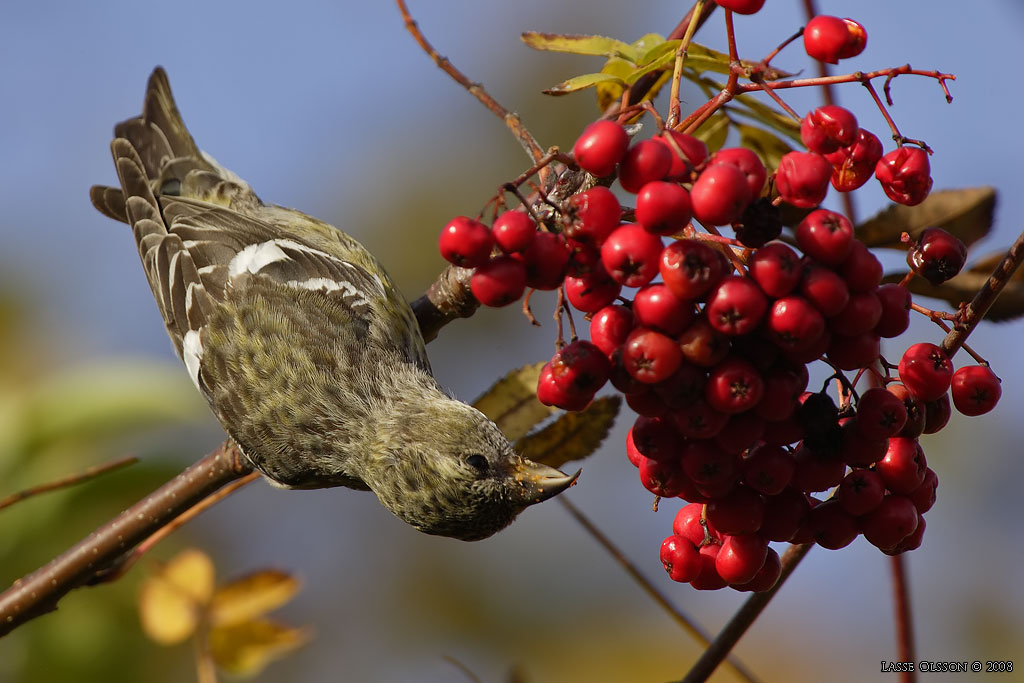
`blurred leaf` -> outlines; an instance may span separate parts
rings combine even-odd
[[[756,120],[788,137],[798,144],[802,145],[800,134],[800,122],[788,114],[760,101],[749,95],[741,95],[733,99],[733,103],[739,103],[749,111],[748,115]],[[729,107],[734,111],[741,111],[735,107]],[[722,84],[716,84],[721,89]]]
[[[623,88],[627,85],[621,78],[609,74],[599,73],[592,73],[574,77],[562,82],[542,91],[546,95],[559,96],[596,86],[602,83],[613,83]]]
[[[1005,252],[997,252],[983,258],[971,267],[940,286],[933,286],[922,278],[916,277],[907,286],[913,294],[947,301],[955,311],[961,302],[970,302],[1000,262],[1005,256]],[[1024,269],[1018,268],[1002,290],[984,319],[994,322],[1001,322],[1017,318],[1024,314]],[[883,279],[887,282],[900,282],[906,273],[889,274]]]
[[[554,422],[536,433],[523,437],[516,442],[516,451],[533,461],[557,468],[570,461],[582,459],[592,454],[608,435],[621,405],[621,396],[609,396],[596,399],[581,412],[566,412]]]
[[[776,135],[765,129],[745,124],[735,124],[740,134],[740,146],[748,148],[757,153],[770,173],[777,168],[782,156],[793,150],[788,144]]]
[[[628,84],[632,85],[634,83],[642,77],[652,72],[667,68],[669,64],[673,63],[675,58],[673,51],[668,53],[633,71],[626,80]]]
[[[725,142],[729,132],[730,120],[726,114],[719,112],[710,117],[698,130],[694,132],[694,136],[703,141],[708,147],[709,153],[713,153],[721,149]]]
[[[289,627],[264,619],[260,619],[230,626],[216,627],[211,629],[208,641],[211,655],[218,666],[231,674],[249,676],[259,673],[269,662],[283,657],[297,649],[310,640],[311,632],[307,629]]]
[[[900,241],[900,235],[905,231],[915,238],[927,227],[939,227],[956,236],[968,246],[985,236],[992,226],[996,197],[995,189],[991,187],[979,187],[950,190],[934,191],[918,206],[892,205],[856,228],[856,234],[868,247],[906,249],[906,245]]]
[[[601,73],[618,78],[622,84],[610,80],[596,85],[596,94],[599,110],[604,111],[613,104],[619,101],[625,89],[625,80],[634,70],[633,65],[623,59],[613,58],[608,60],[602,68]]]
[[[185,375],[165,364],[141,361],[102,361],[94,364],[60,373],[42,383],[24,398],[19,438],[26,449],[37,450],[62,439],[97,439],[123,435],[126,431],[177,420],[195,419],[200,413],[202,402],[193,386],[185,380]]]
[[[615,57],[621,57],[635,63],[638,58],[637,51],[631,46],[621,41],[605,36],[556,34],[537,32],[523,32],[521,36],[522,41],[528,46],[534,49],[585,55]]]
[[[156,573],[146,578],[141,587],[138,601],[140,617],[143,630],[152,640],[164,645],[172,645],[183,641],[192,635],[199,621],[200,614],[212,596],[214,583],[214,566],[209,557],[199,549],[188,549],[178,554]]]
[[[210,604],[210,622],[215,626],[230,626],[255,619],[287,603],[300,590],[300,582],[290,574],[277,570],[262,570],[232,581],[217,589]]]
[[[652,41],[649,47],[646,48],[635,64],[640,67],[646,67],[658,61],[663,61],[666,55],[670,55],[670,60],[674,59],[674,55],[681,41],[677,40],[669,41]],[[649,36],[655,36],[660,39],[662,37],[655,34],[649,34]]]
[[[556,408],[543,405],[536,397],[536,390],[541,370],[547,361],[543,361],[511,371],[496,383],[474,402],[475,407],[496,423],[510,441],[514,441],[525,435],[531,428],[558,410]]]

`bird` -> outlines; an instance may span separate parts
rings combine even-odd
[[[130,225],[148,281],[176,353],[223,428],[252,465],[274,486],[298,489],[340,487],[372,491],[386,508],[419,531],[469,541],[486,538],[509,525],[525,507],[551,498],[575,483],[577,477],[520,456],[499,428],[480,411],[448,395],[434,378],[414,311],[377,259],[344,231],[296,210],[263,202],[246,182],[197,147],[176,106],[165,70],[157,66],[148,81],[141,115],[116,124],[110,148],[121,187],[93,186],[89,195],[95,208],[108,217]]]

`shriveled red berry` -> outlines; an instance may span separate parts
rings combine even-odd
[[[758,370],[749,362],[738,356],[730,356],[710,370],[705,388],[705,400],[714,408],[728,415],[744,412],[753,408],[761,399],[764,389],[764,383]]]
[[[749,204],[744,210],[738,222],[732,224],[737,240],[747,247],[757,249],[778,238],[782,231],[782,221],[780,209],[772,203],[771,199],[767,197],[759,197]]]
[[[857,189],[865,184],[873,175],[877,164],[884,152],[881,141],[872,133],[862,128],[857,131],[855,142],[825,155],[826,160],[832,165],[831,183],[836,190],[843,192],[848,192]]]
[[[634,329],[627,338],[623,348],[623,363],[630,375],[646,384],[652,384],[665,380],[674,373],[682,361],[682,354],[677,343],[672,339],[654,330],[643,327]]]
[[[760,195],[767,177],[767,172],[760,158],[756,153],[745,147],[722,148],[712,156],[709,162],[709,166],[720,164],[729,164],[737,167],[743,172],[748,190],[747,203],[755,201]]]
[[[644,286],[634,295],[633,312],[639,325],[654,328],[670,336],[678,335],[691,324],[695,316],[693,303],[676,297],[664,283],[656,283]]]
[[[950,387],[953,373],[952,364],[947,354],[939,347],[930,343],[923,342],[912,345],[904,354],[899,363],[898,369],[900,380],[915,397],[923,401],[935,400],[944,394]]]
[[[660,559],[665,570],[671,579],[676,582],[687,583],[697,578],[700,572],[700,558],[699,553],[695,545],[684,537],[674,535],[665,539],[662,543],[660,551]]]
[[[622,188],[631,193],[637,193],[643,186],[652,181],[662,180],[670,170],[672,163],[672,154],[665,146],[653,140],[644,140],[634,144],[626,151],[619,168],[619,181]]]
[[[662,250],[662,244],[660,238],[635,224],[623,224],[608,236],[601,248],[601,258],[606,271],[613,280],[627,287],[639,287],[651,281],[658,272],[659,260]]]
[[[723,278],[708,299],[705,309],[708,320],[712,327],[727,335],[733,336],[747,334],[755,330],[764,317],[769,305],[764,294],[752,279],[740,276],[731,275]]]
[[[808,113],[802,120],[800,132],[803,143],[810,151],[825,155],[836,151],[854,143],[859,129],[856,118],[848,109],[835,105],[824,105]]]
[[[835,267],[841,264],[851,252],[854,238],[852,223],[844,215],[825,209],[818,209],[808,214],[799,224],[796,229],[796,241],[801,250],[821,263]]]
[[[909,316],[912,298],[909,290],[894,283],[888,283],[880,286],[875,292],[882,306],[882,312],[879,320],[874,329],[875,333],[884,338],[891,338],[896,337],[903,333],[909,326]]]
[[[612,121],[602,120],[588,125],[573,146],[573,155],[578,165],[591,174],[598,177],[608,176],[615,170],[615,166],[623,157],[629,144],[629,136],[622,126]]]
[[[566,277],[564,281],[566,295],[571,305],[580,310],[587,313],[596,311],[614,302],[621,290],[622,285],[611,278],[599,261],[590,273],[583,277]]]
[[[693,214],[702,224],[717,226],[725,225],[738,221],[751,200],[747,176],[742,170],[733,164],[723,163],[706,167],[694,183],[690,192]]]
[[[722,257],[713,249],[703,242],[693,239],[683,239],[672,242],[662,250],[659,262],[659,272],[665,284],[678,298],[693,301],[699,300],[720,282],[725,273],[725,268]]]
[[[613,304],[600,309],[593,315],[590,325],[590,340],[608,356],[623,343],[636,324],[633,313],[630,309],[618,304]]]
[[[727,535],[716,558],[716,569],[718,574],[728,583],[742,584],[752,580],[765,562],[768,548],[768,541],[757,533],[752,534]]]
[[[499,256],[478,267],[472,276],[470,282],[471,290],[475,298],[486,306],[497,307],[508,305],[520,299],[525,291],[526,281],[526,271],[522,262],[510,256]]]
[[[827,194],[833,167],[819,153],[793,151],[784,155],[780,161],[776,174],[776,187],[783,200],[797,208],[813,208],[822,202]]]
[[[788,295],[796,288],[800,281],[802,273],[800,258],[795,251],[783,242],[771,242],[756,250],[750,258],[748,269],[751,276],[768,296],[777,298]]]
[[[867,40],[867,33],[863,26],[858,22],[849,18],[842,19],[848,28],[849,36],[844,48],[840,51],[839,58],[842,59],[852,58],[860,54],[865,49]]]
[[[688,191],[678,184],[664,181],[652,181],[643,186],[637,196],[635,211],[636,219],[647,231],[659,235],[669,235],[682,231],[692,218],[692,207]]]
[[[1001,382],[988,366],[980,365],[962,367],[954,373],[951,383],[951,392],[954,405],[960,413],[969,416],[975,416],[987,413],[993,409],[1001,397]]]
[[[597,186],[572,196],[569,201],[572,219],[565,231],[566,237],[583,243],[600,246],[611,232],[620,225],[621,207],[613,192],[604,186]]]
[[[506,253],[525,252],[532,244],[537,233],[536,226],[532,219],[527,213],[520,211],[507,211],[495,219],[492,229],[495,241],[499,247]]]
[[[442,257],[454,265],[469,268],[480,266],[487,262],[494,244],[494,237],[490,229],[482,223],[473,219],[463,216],[458,216],[448,223],[442,231],[439,238],[439,247]]]
[[[904,146],[885,154],[876,165],[875,174],[887,196],[895,202],[911,206],[919,204],[928,196],[933,183],[930,173],[930,165],[927,152],[917,146]]]
[[[958,274],[964,265],[967,255],[967,248],[961,240],[941,228],[932,227],[923,230],[907,253],[906,260],[911,269],[934,285],[939,285]]]

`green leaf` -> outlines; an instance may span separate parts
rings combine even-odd
[[[970,302],[1005,256],[1005,251],[990,254],[942,285],[936,286],[932,285],[922,278],[914,277],[907,286],[914,295],[943,300],[949,303],[952,309],[956,310],[962,302]],[[1024,315],[1024,269],[1018,268],[1002,290],[985,317],[990,322],[1001,322],[1015,319]],[[883,278],[887,282],[900,282],[907,273],[894,273]]]
[[[582,459],[592,454],[608,435],[621,405],[621,396],[609,396],[596,399],[581,412],[566,412],[551,424],[537,432],[519,439],[514,446],[518,452],[531,460],[557,468],[570,461]]]
[[[657,61],[663,60],[667,55],[672,61],[681,41],[677,40],[671,41],[664,41],[656,43],[645,51],[639,58],[636,64],[640,67],[645,67]]]
[[[770,173],[777,168],[782,156],[793,150],[788,144],[776,135],[765,129],[745,124],[735,124],[740,136],[740,146],[750,149],[758,154]]]
[[[556,412],[556,408],[543,405],[536,397],[536,390],[541,370],[546,360],[532,365],[528,365],[510,372],[486,391],[473,405],[493,421],[503,432],[509,440],[514,441],[525,435],[537,424]]]
[[[674,52],[670,51],[646,65],[633,71],[633,73],[625,80],[631,85],[641,78],[649,73],[668,68],[668,66],[674,62],[675,57]]]
[[[956,236],[968,246],[987,235],[992,225],[996,200],[996,193],[993,187],[981,187],[934,191],[919,205],[911,206],[893,204],[856,228],[857,237],[870,247],[892,248],[905,250],[908,246],[901,242],[900,237],[903,232],[908,232],[914,239],[927,227],[939,227]]]
[[[723,112],[719,111],[713,115],[706,121],[694,132],[694,136],[703,141],[708,147],[709,153],[713,153],[721,149],[727,138],[731,121],[727,115]]]
[[[630,45],[618,40],[604,36],[556,34],[537,32],[523,32],[521,36],[522,41],[528,46],[534,49],[576,54],[615,57],[621,57],[635,63],[638,57],[637,50]]]
[[[627,85],[622,79],[609,74],[599,73],[592,73],[578,76],[571,78],[543,91],[544,94],[555,96],[559,96],[596,86],[602,83],[613,83],[623,88]]]

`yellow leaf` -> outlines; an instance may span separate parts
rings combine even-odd
[[[597,86],[604,83],[609,83],[624,87],[625,83],[618,77],[602,73],[593,73],[578,76],[571,78],[543,91],[544,94],[555,96],[560,96],[588,88]]]
[[[311,638],[311,630],[285,626],[266,619],[259,619],[229,626],[222,626],[211,629],[208,642],[211,655],[218,667],[231,674],[249,676],[257,674],[273,660],[282,658],[303,645]]]
[[[535,49],[587,55],[602,55],[610,57],[622,57],[633,62],[637,60],[637,53],[634,47],[618,40],[602,36],[590,35],[577,35],[555,34],[536,32],[525,32],[521,34],[522,41],[528,46]]]
[[[555,408],[543,405],[536,397],[536,390],[540,372],[545,362],[538,362],[512,371],[486,391],[473,405],[498,425],[509,440],[513,441],[521,437],[537,424],[555,412]]]
[[[143,630],[152,640],[164,645],[171,645],[184,641],[194,632],[201,612],[209,601],[213,591],[215,570],[212,562],[206,554],[197,549],[188,549],[178,554],[159,571],[145,580],[141,587],[139,598],[140,618]]]
[[[608,435],[620,408],[621,400],[620,396],[609,396],[596,399],[583,411],[565,413],[557,420],[538,432],[519,439],[515,446],[517,451],[531,460],[557,468],[570,461],[585,458],[594,452]]]
[[[596,94],[599,110],[604,111],[613,104],[619,101],[625,88],[624,83],[634,69],[633,65],[625,60],[617,58],[610,58],[602,68],[600,72],[621,80],[613,80],[596,84]]]
[[[217,589],[212,598],[209,615],[210,623],[216,626],[229,626],[254,619],[287,603],[300,590],[300,581],[286,572],[275,570],[261,570],[228,583]]]

